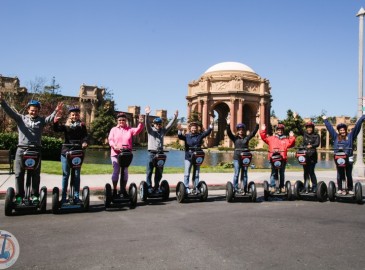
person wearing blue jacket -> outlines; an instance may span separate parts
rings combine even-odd
[[[352,174],[354,158],[353,157],[353,144],[356,138],[359,133],[362,126],[362,123],[365,119],[365,114],[359,118],[354,127],[349,134],[347,130],[347,125],[343,123],[338,124],[336,128],[338,132],[337,133],[324,115],[323,117],[325,125],[331,136],[333,141],[334,153],[338,152],[341,148],[346,153],[349,159],[349,163],[346,167],[346,171],[347,185],[350,195],[354,195],[353,188],[353,181]],[[346,194],[346,190],[342,191],[342,182],[338,168],[337,170],[337,177],[338,193]]]
[[[198,124],[195,122],[191,122],[189,125],[189,130],[190,132],[184,135],[182,132],[181,124],[178,124],[177,129],[178,127],[178,139],[185,141],[185,162],[184,179],[184,183],[186,190],[188,194],[190,193],[189,184],[189,179],[192,166],[191,159],[194,151],[194,147],[198,147],[201,146],[205,137],[209,136],[213,129],[214,119],[215,118],[211,117],[211,122],[209,128],[203,132],[199,134],[198,128]],[[194,183],[194,187],[197,193],[201,192],[197,187],[199,183],[199,178],[200,166],[197,166],[196,171],[195,179],[193,179]]]

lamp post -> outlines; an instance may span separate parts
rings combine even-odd
[[[363,114],[363,31],[364,19],[365,11],[363,7],[361,7],[356,16],[359,17],[359,65],[358,76],[359,74],[358,83],[358,108],[357,117],[360,118]],[[357,137],[357,157],[356,161],[354,165],[355,170],[358,177],[364,177],[364,172],[365,166],[363,160],[363,130],[362,127],[359,134]]]

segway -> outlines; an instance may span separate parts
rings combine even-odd
[[[7,190],[5,198],[5,216],[11,216],[14,210],[15,212],[20,211],[24,211],[46,213],[47,197],[47,189],[44,185],[40,190],[40,198],[39,202],[33,202],[31,195],[32,183],[34,172],[39,166],[41,158],[40,153],[40,147],[33,143],[28,144],[30,145],[18,145],[17,147],[25,150],[21,155],[21,166],[25,171],[25,195],[20,204],[15,201],[15,193],[14,188],[10,187]]]
[[[131,163],[133,159],[133,154],[131,149],[126,148],[126,145],[123,145],[121,152],[117,157],[118,163],[121,169],[120,172],[120,181],[119,183],[120,187],[120,191],[116,193],[116,196],[113,196],[112,187],[108,182],[105,186],[104,193],[104,205],[106,209],[110,208],[121,207],[126,204],[129,204],[130,209],[134,209],[137,204],[137,188],[136,184],[132,182],[129,186],[129,190],[127,194],[123,195],[122,191],[122,187],[124,180],[124,169],[128,167]]]
[[[147,201],[147,198],[161,198],[164,200],[169,200],[170,190],[169,184],[167,180],[162,180],[159,187],[154,186],[151,191],[149,189],[148,191],[148,186],[146,181],[141,181],[139,187],[140,191],[139,196],[140,194],[140,200],[144,202]],[[165,153],[169,151],[166,151],[161,148],[160,148],[156,151],[151,151],[149,152],[155,154],[154,158],[153,159],[153,165],[155,169],[156,170],[161,169],[161,171],[164,167],[167,158],[165,154]]]
[[[297,200],[306,199],[316,199],[320,202],[324,202],[327,201],[327,186],[325,182],[323,181],[319,181],[317,185],[317,189],[315,192],[310,185],[310,179],[304,179],[304,184],[303,181],[298,180],[295,182],[293,190],[294,196]],[[297,159],[299,164],[305,166],[307,163],[309,159],[306,149],[303,147],[297,149],[297,151],[295,155]]]
[[[179,181],[176,187],[176,194],[177,200],[179,203],[183,203],[186,199],[197,199],[201,201],[206,201],[208,196],[208,188],[205,182],[203,181],[199,181],[198,185],[193,188],[189,188],[189,192],[186,191],[186,188],[183,182]],[[191,160],[193,169],[192,178],[193,183],[194,183],[197,170],[198,167],[201,166],[204,160],[205,155],[204,151],[198,146],[196,147],[190,147],[190,151],[192,152]]]
[[[275,192],[271,192],[270,189],[268,181],[266,179],[263,183],[264,189],[264,201],[268,201],[269,197],[272,197],[285,198],[289,200],[292,200],[292,194],[291,185],[290,181],[286,181],[284,190],[280,190],[280,180],[279,182],[280,175],[279,171],[284,165],[284,159],[279,150],[274,150],[273,154],[270,159],[270,163],[272,167],[276,170],[277,170],[278,177],[279,178],[275,180]]]
[[[336,192],[336,186],[334,181],[330,181],[328,187],[328,197],[331,202],[338,201],[342,201],[340,200],[346,201],[355,202],[359,204],[363,204],[362,190],[362,186],[360,182],[355,183],[355,191],[353,195],[349,194],[349,191],[347,187],[346,171],[346,167],[349,163],[349,159],[347,154],[345,153],[343,149],[339,149],[339,151],[334,154],[334,160],[340,176],[342,183],[343,190],[345,190],[346,194],[341,194]]]
[[[74,187],[75,175],[75,170],[81,168],[84,158],[84,152],[79,141],[78,143],[74,142],[76,143],[64,144],[62,145],[70,148],[70,150],[66,152],[66,157],[68,164],[71,168],[70,183],[70,187],[66,201],[59,200],[59,187],[53,187],[52,198],[52,211],[55,215],[63,211],[68,211],[79,210],[88,211],[90,203],[90,191],[88,186],[84,186],[82,190],[82,200],[75,201],[74,196],[75,191]]]
[[[247,192],[245,192],[243,184],[243,170],[248,167],[249,167],[252,159],[252,155],[249,149],[235,149],[239,151],[241,151],[240,156],[240,163],[239,163],[241,168],[240,177],[239,189],[237,190],[234,189],[232,182],[228,181],[226,185],[226,200],[227,202],[231,202],[236,199],[241,198],[247,198],[253,202],[256,202],[257,196],[257,192],[255,183],[252,181],[250,181],[247,187]]]

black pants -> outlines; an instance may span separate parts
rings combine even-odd
[[[24,151],[18,148],[16,153],[15,162],[15,170],[16,194],[22,197],[26,196],[25,195],[24,185],[25,171],[22,167],[22,154]],[[38,168],[35,170],[29,172],[33,174],[33,176],[31,181],[32,189],[31,194],[34,195],[39,196],[40,175],[41,169],[41,161],[40,159]]]
[[[348,190],[353,190],[353,179],[352,177],[353,163],[348,163],[346,167],[337,167],[337,180],[338,190],[342,190],[342,180],[343,180],[347,178],[347,186]]]
[[[312,188],[316,188],[317,184],[317,179],[315,173],[315,167],[316,163],[309,162],[309,164],[303,165],[304,173],[304,180],[305,182],[311,180],[312,186]],[[304,184],[305,186],[305,183]]]

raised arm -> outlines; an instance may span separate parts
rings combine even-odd
[[[352,136],[352,140],[355,140],[361,129],[363,121],[365,120],[365,115],[362,115],[358,120],[355,125],[355,126],[350,133],[353,137]]]
[[[174,118],[171,120],[170,121],[167,125],[165,129],[165,133],[168,133],[169,131],[173,126],[173,125],[177,119],[178,115],[178,111],[177,109],[174,115]]]
[[[180,123],[177,125],[178,133],[178,137],[181,141],[182,140],[186,141],[186,136],[182,134],[182,127]]]
[[[150,111],[150,106],[147,106],[145,109],[145,124],[148,135],[149,133],[150,135],[153,131],[149,122],[149,116],[151,109]]]
[[[45,123],[47,124],[53,122],[55,117],[58,112],[62,110],[63,104],[63,102],[59,102],[56,107],[56,108],[51,115],[47,116],[45,119]]]
[[[268,136],[267,138],[266,126],[267,125],[263,124],[260,132],[259,133],[262,140],[267,144],[269,143]]]
[[[337,133],[329,122],[326,116],[324,114],[322,117],[324,120],[325,125],[331,136],[334,140],[336,139],[338,134]]]
[[[139,118],[139,123],[137,127],[135,128],[131,128],[132,134],[133,136],[138,135],[141,131],[142,133],[142,131],[144,127],[143,123],[144,121],[144,119],[142,115],[140,115]]]
[[[0,91],[0,104],[3,109],[8,116],[13,119],[14,119],[14,121],[18,123],[19,122],[22,120],[21,115],[16,112],[12,109],[10,107],[6,102],[2,93]]]

